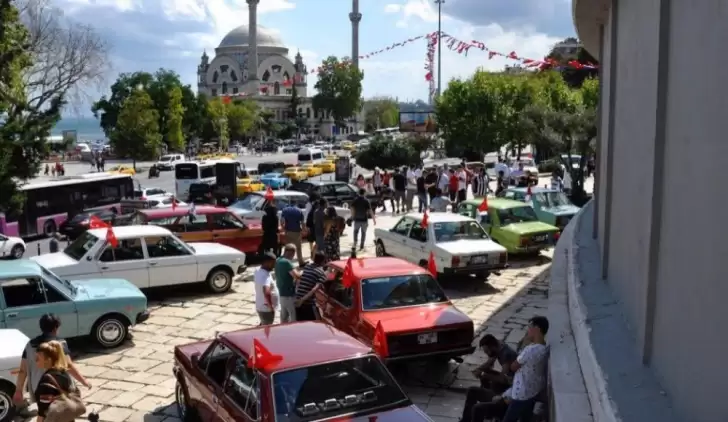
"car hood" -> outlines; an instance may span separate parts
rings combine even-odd
[[[357,422],[370,422],[374,420],[378,422],[431,422],[432,420],[415,405],[410,405],[410,406],[394,409],[388,411],[375,413],[362,416],[347,417],[341,418],[333,418],[332,422],[346,421]]]
[[[223,254],[234,255],[238,255],[243,259],[245,255],[244,253],[233,248],[222,244],[201,242],[199,243],[194,243],[190,245],[195,251],[195,255],[199,256],[202,255],[214,255]]]
[[[506,252],[506,249],[489,239],[471,240],[459,240],[443,242],[439,242],[435,245],[441,249],[453,255],[471,255],[486,252]]]
[[[138,298],[146,300],[146,296],[134,285],[130,282],[124,279],[89,279],[91,280],[78,281],[70,280],[71,284],[77,288],[76,300],[91,300],[107,298]]]
[[[29,259],[33,260],[42,266],[48,269],[53,269],[73,266],[78,264],[78,262],[63,252],[59,252],[55,253],[44,254],[39,256],[34,256]]]
[[[559,206],[542,208],[542,211],[552,214],[556,216],[570,216],[574,215],[580,211],[580,208],[572,204],[573,205],[563,205]]]
[[[4,365],[0,365],[0,370],[14,369],[20,367],[21,358],[23,351],[30,340],[27,336],[17,329],[0,329],[0,342],[3,346],[0,350],[0,362],[4,363]]]
[[[380,321],[386,333],[421,330],[430,330],[434,328],[460,324],[468,324],[472,323],[471,319],[450,303],[445,303],[441,304],[436,304],[387,309],[374,311],[366,311],[362,313],[362,317],[374,328]]]
[[[532,222],[523,222],[510,224],[502,227],[505,230],[513,232],[520,235],[542,232],[547,231],[556,231],[560,230],[556,227],[539,221],[534,221]]]

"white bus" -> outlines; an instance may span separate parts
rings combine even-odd
[[[323,150],[316,148],[301,148],[298,153],[298,164],[300,165],[312,163],[313,164],[317,164],[322,162],[325,160]]]
[[[177,163],[175,166],[175,196],[179,199],[184,201],[188,200],[190,187],[193,183],[206,183],[213,184],[216,180],[215,164],[222,162],[232,162],[238,164],[237,174],[240,176],[243,172],[238,161],[232,160],[210,160],[206,161],[188,162]]]

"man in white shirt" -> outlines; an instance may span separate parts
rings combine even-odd
[[[275,317],[275,312],[279,305],[279,296],[277,286],[272,276],[272,272],[274,268],[277,257],[269,251],[263,255],[263,261],[258,269],[254,272],[255,296],[256,310],[260,319],[260,325],[273,325]]]
[[[510,176],[510,169],[507,164],[503,161],[503,159],[499,157],[498,159],[498,163],[496,165],[494,169],[495,173],[496,176],[500,174],[500,172],[503,172],[503,178],[507,181]]]
[[[448,166],[444,165],[443,167],[438,168],[439,178],[437,184],[437,186],[441,191],[443,195],[447,193],[449,182],[449,177]]]
[[[417,176],[415,171],[411,168],[406,168],[406,173],[405,171],[407,183],[406,191],[405,206],[407,212],[411,212],[413,209],[413,201],[416,194],[416,182]]]
[[[457,203],[459,204],[467,199],[467,178],[468,178],[466,170],[463,166],[459,166],[457,172],[458,184]]]
[[[510,171],[510,175],[511,181],[513,181],[515,185],[518,185],[519,181],[519,179],[525,175],[524,166],[524,164],[519,162],[516,168],[515,168]]]

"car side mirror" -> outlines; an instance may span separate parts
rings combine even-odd
[[[92,261],[93,259],[93,257],[91,256],[87,256],[87,261]]]
[[[200,353],[198,352],[196,352],[191,355],[191,360],[192,364],[197,365],[199,364]]]

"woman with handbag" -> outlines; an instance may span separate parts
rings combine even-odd
[[[68,372],[68,361],[61,343],[57,341],[49,341],[38,346],[35,358],[37,366],[45,371],[35,392],[35,400],[38,405],[38,411],[37,422],[72,422],[78,417],[84,414],[86,410],[77,389]]]

